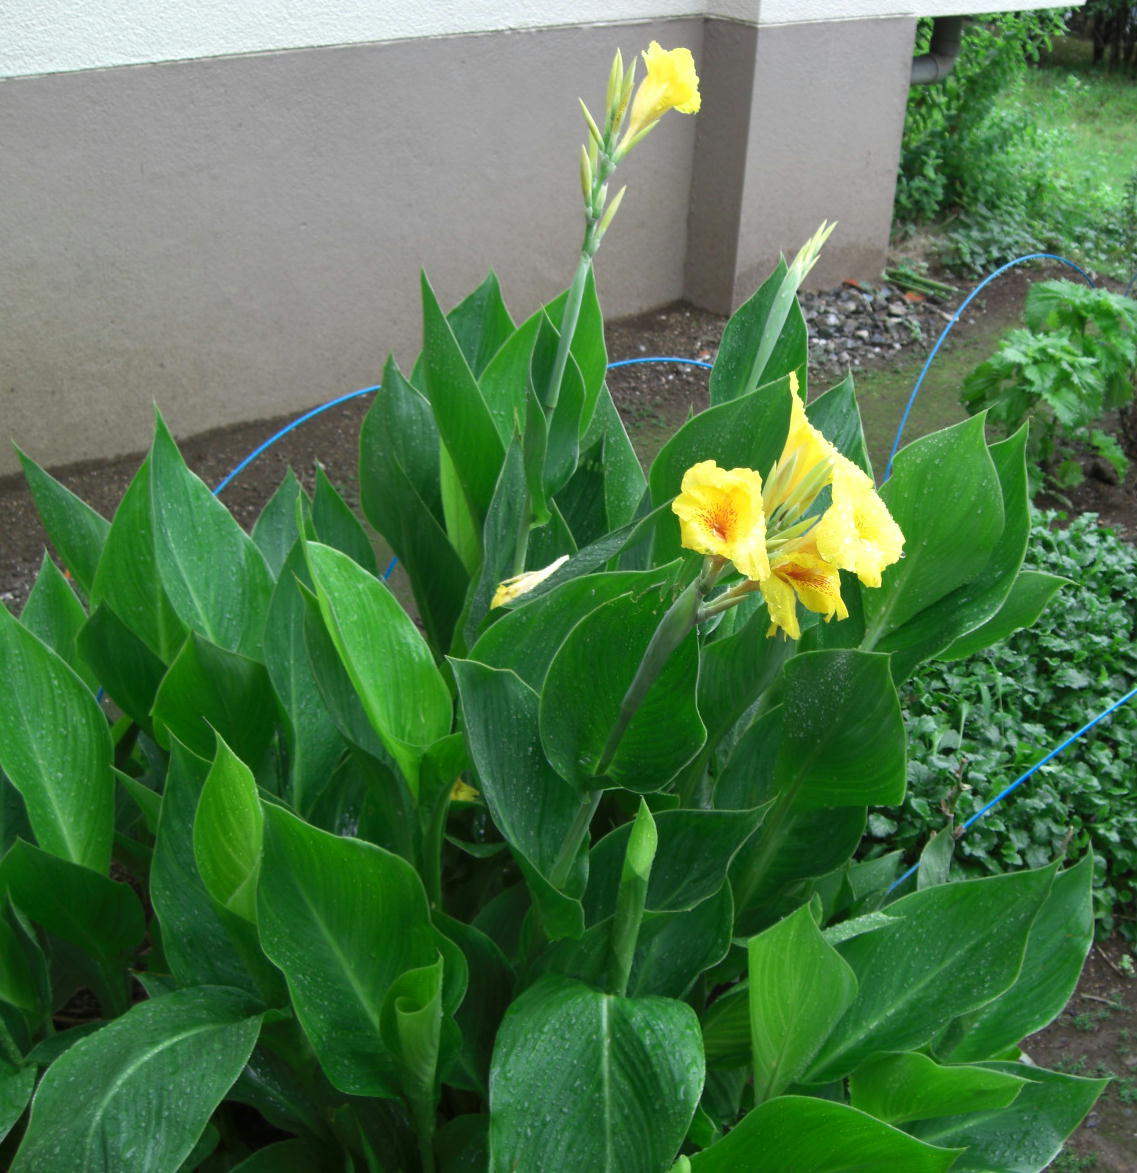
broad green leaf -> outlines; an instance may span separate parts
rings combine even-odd
[[[6,897],[0,904],[0,999],[24,1012],[33,1021],[49,1009],[50,989],[45,956],[36,938],[16,916]]]
[[[770,320],[788,266],[782,259],[765,283],[732,316],[725,329],[709,382],[710,403],[715,405],[741,396],[752,386],[771,381],[795,371],[804,379],[807,356],[807,333],[803,317],[795,299],[789,308],[784,326]],[[756,357],[763,344],[767,329],[779,326],[778,337],[761,372],[753,372]]]
[[[726,1136],[690,1159],[691,1173],[829,1173],[866,1173],[886,1170],[907,1173],[940,1173],[958,1168],[954,1163],[961,1150],[937,1147],[921,1141],[847,1105],[823,1099],[793,1095],[779,1097],[757,1106]]]
[[[951,1173],[1038,1173],[1049,1165],[1107,1085],[1108,1079],[1090,1079],[1059,1073],[1024,1064],[997,1062],[982,1065],[986,1069],[1026,1080],[1017,1098],[1006,1108],[924,1121],[912,1126],[911,1132],[932,1143],[966,1148]]]
[[[1092,897],[1093,857],[1088,852],[1078,864],[1058,874],[1030,932],[1019,979],[1003,994],[958,1019],[937,1043],[934,1052],[944,1061],[965,1062],[990,1058],[1044,1027],[1060,1014],[1074,992],[1093,938],[1093,914]]]
[[[419,764],[427,748],[449,732],[452,717],[450,694],[418,629],[385,585],[336,550],[311,542],[307,544],[308,561],[324,622],[372,725],[405,776],[412,792],[417,792]]]
[[[558,890],[550,881],[566,852],[575,855],[576,845],[568,842],[582,804],[581,797],[550,767],[541,748],[538,727],[539,696],[513,673],[468,661],[450,661],[458,687],[467,738],[480,789],[495,824],[522,866],[547,925],[558,936],[578,936],[584,927],[577,878],[563,885],[567,891]]]
[[[490,360],[514,333],[514,324],[503,299],[496,274],[491,270],[484,281],[458,305],[446,315],[447,321],[462,352],[475,375],[480,375]]]
[[[851,969],[835,949],[824,940],[808,905],[802,907],[748,942],[749,1005],[756,1105],[779,1095],[800,1076],[855,997],[858,985]]]
[[[983,417],[976,418],[921,438],[898,453],[890,479],[879,492],[905,536],[904,558],[884,571],[881,588],[863,592],[866,629],[863,647],[870,651],[914,617],[982,573],[1004,529],[1004,516],[999,478],[985,442]]]
[[[937,654],[937,659],[950,661],[965,659],[988,647],[998,644],[1019,629],[1031,626],[1058,592],[1069,583],[1069,579],[1034,570],[1022,570],[1017,576],[1008,595],[999,609],[989,620],[973,630],[959,637]]]
[[[502,344],[479,376],[478,383],[503,448],[508,446],[520,420],[524,419],[527,387],[533,351],[544,315],[539,311],[514,331]]]
[[[162,681],[155,698],[152,713],[156,735],[162,746],[169,747],[171,736],[182,742],[201,758],[213,759],[216,732],[220,734],[241,758],[259,768],[277,728],[274,698],[267,671],[261,663],[212,643],[195,631],[190,633]]]
[[[723,811],[678,809],[656,813],[655,822],[659,844],[646,895],[646,909],[660,911],[689,910],[716,893],[723,885],[732,859],[760,823],[763,810]],[[590,852],[589,883],[584,904],[591,924],[614,913],[617,887],[631,824],[623,824],[600,840]]]
[[[381,1010],[388,988],[405,971],[433,964],[439,952],[438,935],[431,925],[425,890],[412,866],[397,856],[359,840],[334,836],[308,825],[277,806],[265,806],[264,849],[258,893],[258,920],[263,948],[271,960],[284,972],[296,1013],[331,1083],[346,1094],[393,1097],[399,1090],[397,1058],[385,1046],[381,1032]]]
[[[291,1139],[273,1143],[261,1148],[232,1168],[231,1173],[343,1173],[343,1154],[309,1139]]]
[[[20,617],[21,623],[66,662],[93,692],[97,690],[98,684],[89,666],[78,652],[76,639],[87,618],[83,607],[64,575],[45,552],[39,570]]]
[[[853,376],[850,371],[842,381],[805,406],[807,419],[833,444],[838,451],[871,476],[872,471],[859,410],[854,392]]]
[[[298,583],[308,578],[304,545],[297,541],[285,560],[270,602],[264,635],[264,658],[270,679],[285,716],[285,731],[288,753],[288,793],[293,807],[303,815],[307,813],[307,802],[329,777],[344,749],[344,743],[323,701],[310,662],[305,636],[306,604]]]
[[[424,274],[421,282],[423,305],[423,351],[420,362],[424,390],[432,406],[440,435],[455,466],[467,501],[477,525],[481,526],[489,506],[503,455],[503,447],[474,375],[447,320],[442,313],[432,289]]]
[[[311,519],[315,538],[324,544],[341,551],[371,574],[378,574],[378,569],[374,549],[362,526],[349,506],[325,474],[322,466],[317,466],[316,485],[311,510]]]
[[[217,985],[254,989],[251,977],[207,893],[196,865],[193,840],[193,827],[200,796],[210,765],[175,741],[165,785],[150,875],[150,897],[160,924],[163,949],[171,971],[182,986]]]
[[[92,669],[106,693],[143,730],[152,735],[151,712],[156,694],[166,670],[166,664],[104,603],[99,603],[78,635],[77,644],[80,653]]]
[[[18,1066],[5,1058],[0,1058],[0,1142],[4,1139],[23,1114],[31,1098],[35,1087],[37,1071],[33,1064]]]
[[[578,319],[570,347],[571,358],[580,371],[584,381],[585,395],[585,406],[581,421],[582,430],[588,427],[607,372],[607,354],[605,345],[603,313],[597,296],[594,273],[591,266],[586,275]],[[544,311],[558,328],[563,319],[568,292],[564,291],[544,306]]]
[[[1020,1077],[977,1066],[941,1066],[925,1054],[917,1052],[899,1052],[873,1058],[856,1070],[849,1079],[850,1098],[853,1106],[888,1123],[901,1124],[916,1120],[986,1111],[1005,1107],[1017,1097],[1025,1081]]]
[[[207,891],[218,904],[245,920],[256,924],[256,889],[260,866],[263,831],[263,815],[253,773],[218,735],[216,753],[200,794],[193,829],[194,851],[199,873]]]
[[[157,416],[151,456],[150,489],[153,513],[155,561],[164,592],[183,623],[225,650],[255,656],[259,654],[266,610],[273,586],[272,575],[258,547],[202,481],[188,470],[161,416]]]
[[[420,1129],[428,1134],[434,1131],[444,1031],[443,990],[443,961],[441,954],[432,965],[406,971],[397,978],[386,992],[380,1014],[380,1028],[384,1043],[397,1062],[402,1090]]]
[[[897,918],[892,925],[845,941],[838,949],[858,978],[859,994],[804,1077],[810,1082],[827,1082],[849,1073],[874,1052],[912,1050],[929,1042],[950,1020],[982,1005],[1004,992],[1018,978],[1031,926],[1049,892],[1055,869],[1050,868],[941,885],[913,893],[888,906],[888,913]]]
[[[251,537],[263,555],[273,577],[279,577],[285,560],[300,535],[297,520],[297,510],[301,497],[305,498],[304,505],[308,504],[304,491],[290,466],[279,485],[261,512],[253,526]]]
[[[110,525],[104,518],[49,474],[33,460],[17,448],[18,455],[39,516],[51,542],[86,595],[91,596],[97,567]]]
[[[704,1068],[698,1022],[690,1006],[669,999],[614,997],[565,978],[549,977],[537,983],[512,1004],[499,1032],[491,1076],[490,1169],[495,1173],[521,1169],[557,1169],[559,1173],[653,1173],[667,1169],[686,1133],[702,1088]]]
[[[30,919],[105,963],[121,966],[144,936],[145,920],[141,905],[128,884],[112,880],[18,840],[0,863],[0,877],[16,907]]]
[[[647,487],[644,472],[608,390],[605,385],[600,391],[592,423],[581,445],[582,450],[586,450],[592,441],[603,439],[604,501],[609,530],[614,530],[630,523],[636,516]]]
[[[108,869],[113,832],[113,750],[106,720],[91,693],[71,669],[0,605],[0,767],[21,794],[38,844],[48,852],[102,873]]]
[[[92,608],[103,601],[127,627],[163,662],[169,661],[185,639],[187,628],[175,612],[163,588],[157,568],[151,495],[152,461],[148,457],[136,473],[120,502],[101,552],[90,594]]]
[[[592,574],[568,580],[548,591],[522,600],[523,604],[505,613],[480,636],[470,653],[470,658],[494,667],[511,669],[534,690],[541,691],[549,665],[572,628],[586,615],[603,603],[625,594],[635,597],[661,597],[664,583],[672,576],[675,566],[644,572],[619,572]],[[571,569],[575,560],[571,560],[564,569]]]
[[[573,628],[550,664],[542,693],[540,712],[541,740],[551,765],[567,780],[584,789],[616,785],[642,793],[662,789],[702,747],[706,733],[695,704],[698,663],[698,640],[692,628],[662,665],[612,751],[613,737],[625,698],[658,627],[669,610],[667,602],[629,596],[619,597],[593,610]]]
[[[246,1063],[261,1025],[257,1005],[243,992],[217,987],[200,987],[172,993],[134,1006],[126,1014],[74,1045],[47,1070],[35,1094],[28,1128],[12,1166],[13,1173],[35,1173],[48,1168],[82,1170],[86,1173],[121,1173],[125,1168],[175,1172],[192,1149],[213,1111]]]
[[[443,513],[440,491],[439,438],[429,403],[406,380],[391,359],[383,374],[383,385],[363,423],[360,436],[360,493],[363,510],[370,523],[382,534],[407,570],[428,637],[439,654],[449,649],[453,630],[465,598],[469,575],[442,525]]]

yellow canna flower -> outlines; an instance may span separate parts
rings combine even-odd
[[[480,797],[480,792],[476,789],[470,786],[459,778],[453,784],[450,795],[451,802],[465,802],[470,803],[479,801]]]
[[[760,581],[769,576],[770,568],[766,547],[766,530],[761,474],[746,468],[720,469],[714,460],[694,464],[684,475],[680,493],[672,503],[672,510],[680,519],[681,545],[698,553],[726,558],[747,578]]]
[[[880,587],[882,570],[901,558],[904,535],[875,490],[871,478],[846,458],[839,456],[833,468],[831,505],[811,532],[820,555],[833,565],[855,573],[866,587]]]
[[[792,639],[800,638],[800,626],[797,619],[796,604],[799,600],[806,609],[823,615],[827,621],[836,615],[839,620],[849,616],[840,594],[840,576],[838,570],[817,554],[811,544],[793,551],[779,554],[770,560],[771,576],[759,585],[771,618],[770,635],[780,628]]]
[[[490,604],[490,610],[499,607],[525,594],[547,579],[568,560],[569,555],[563,555],[544,568],[523,573],[506,579],[497,587]]]
[[[687,48],[664,50],[653,40],[642,56],[648,73],[641,83],[634,98],[628,123],[618,154],[628,149],[636,138],[649,129],[669,110],[674,109],[686,114],[698,113],[701,101],[693,56]]]

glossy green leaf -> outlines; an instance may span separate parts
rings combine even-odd
[[[419,631],[387,587],[341,553],[316,543],[307,543],[308,561],[324,622],[372,724],[386,748],[399,765],[413,792],[417,790],[419,765],[427,747],[449,732],[451,721],[450,694]]]
[[[450,647],[452,634],[466,594],[469,575],[445,531],[440,493],[439,438],[429,403],[405,379],[390,359],[383,374],[383,385],[363,423],[360,436],[360,495],[364,512],[371,524],[383,535],[407,570],[427,635],[440,654]]]
[[[155,564],[165,593],[182,622],[221,648],[251,656],[259,654],[266,609],[273,585],[272,575],[260,550],[206,485],[189,471],[161,417],[157,417],[152,451],[150,487],[153,512]]]
[[[709,382],[710,403],[715,405],[744,395],[748,387],[771,381],[795,371],[804,376],[807,354],[807,333],[803,317],[795,299],[789,308],[785,323],[780,328],[771,318],[777,296],[787,272],[787,267],[783,258],[759,289],[735,311],[725,329]],[[767,328],[778,327],[778,337],[756,381],[751,381],[755,359],[764,340]]]
[[[881,587],[863,592],[866,632],[862,646],[868,650],[884,646],[884,640],[914,617],[982,573],[1003,532],[1004,518],[999,478],[984,439],[984,420],[976,418],[921,438],[898,453],[892,475],[879,492],[905,536],[904,559],[885,569]]]
[[[31,920],[77,946],[101,962],[111,966],[122,967],[145,933],[145,921],[141,904],[129,885],[110,879],[18,840],[0,863],[0,878],[15,906]]]
[[[275,703],[267,671],[261,663],[212,643],[196,632],[191,632],[173,661],[156,694],[152,714],[157,739],[166,748],[175,737],[200,757],[213,759],[216,733],[221,735],[242,760],[259,767],[276,731]]]
[[[300,536],[297,515],[300,498],[305,497],[304,505],[308,504],[305,493],[290,466],[282,481],[258,516],[251,533],[251,537],[263,555],[272,575],[278,579],[286,558]]]
[[[407,970],[432,965],[440,952],[421,881],[409,863],[371,844],[322,832],[276,806],[265,806],[264,849],[258,895],[258,919],[264,951],[285,974],[295,1011],[330,1081],[343,1092],[388,1097],[398,1093],[398,1063],[381,1038],[381,1013],[384,997],[394,981]]]
[[[780,1094],[801,1075],[857,994],[857,982],[850,967],[831,945],[824,940],[808,905],[801,905],[794,913],[748,941],[749,1006],[754,1075],[754,1095],[756,1105]]]
[[[510,671],[495,669],[470,661],[451,661],[459,692],[468,744],[478,778],[478,784],[494,822],[524,869],[547,925],[557,936],[578,936],[584,927],[579,897],[581,885],[574,880],[561,892],[549,882],[567,852],[575,853],[575,845],[568,842],[583,800],[548,764],[541,749],[538,728],[538,695]]]
[[[82,605],[64,575],[45,552],[38,572],[20,617],[20,622],[65,661],[93,692],[99,684],[78,651],[77,637],[87,618]]]
[[[669,1167],[687,1130],[702,1088],[704,1067],[697,1019],[688,1005],[667,999],[613,997],[564,978],[548,977],[537,983],[512,1005],[499,1032],[491,1076],[490,1169],[495,1173],[519,1169],[556,1169],[562,1173],[655,1173]]]
[[[80,654],[89,665],[107,694],[120,709],[148,733],[152,733],[151,712],[158,689],[167,666],[105,603],[99,603],[78,635],[77,644]]]
[[[653,680],[612,753],[608,750],[624,699],[656,631],[668,610],[667,602],[623,595],[593,610],[572,629],[550,665],[541,698],[540,717],[541,740],[549,760],[561,776],[582,788],[617,785],[642,793],[662,789],[701,748],[706,734],[695,703],[698,662],[697,638],[693,630],[688,633]],[[610,762],[598,773],[607,752]]]
[[[263,831],[263,815],[252,771],[233,752],[219,735],[215,756],[200,793],[193,829],[194,852],[199,874],[210,896],[220,905],[246,921],[256,923],[256,890],[260,867]]]
[[[838,948],[860,983],[857,997],[804,1078],[811,1082],[827,1082],[849,1073],[874,1052],[911,1050],[928,1042],[952,1019],[984,1004],[1005,991],[1019,975],[1030,929],[1053,883],[1054,867],[937,886],[910,894],[888,906],[888,913],[897,918],[893,925],[849,939]]]
[[[514,332],[513,322],[503,299],[496,274],[491,270],[483,282],[446,315],[447,321],[462,352],[474,373],[479,376],[490,360]]]
[[[953,1173],[1038,1173],[1049,1165],[1110,1081],[1103,1079],[1090,1079],[1048,1071],[1031,1065],[1001,1062],[984,1064],[983,1068],[1026,1080],[1015,1101],[1006,1108],[924,1121],[912,1126],[911,1132],[935,1144],[965,1147],[965,1151],[952,1168]]]
[[[502,344],[479,375],[478,383],[503,448],[508,446],[520,420],[525,417],[526,391],[533,351],[543,318],[539,311],[521,325]]]
[[[1093,938],[1093,913],[1092,898],[1093,856],[1087,853],[1079,863],[1058,874],[1029,933],[1022,969],[1017,981],[1005,993],[959,1018],[936,1044],[935,1053],[945,1061],[965,1062],[989,1058],[1014,1045],[1050,1023],[1060,1014],[1074,992]]]
[[[865,1173],[886,1170],[907,1173],[943,1173],[954,1165],[959,1149],[942,1148],[925,1143],[845,1104],[812,1097],[782,1096],[759,1105],[722,1139],[691,1158],[691,1173],[800,1173]]]
[[[310,1139],[291,1139],[273,1143],[261,1148],[232,1168],[231,1173],[343,1173],[343,1155]]]
[[[39,516],[51,542],[86,595],[91,596],[97,565],[111,525],[104,518],[49,474],[33,460],[17,448],[17,452]]]
[[[112,744],[105,718],[90,691],[60,658],[0,606],[0,767],[22,796],[37,841],[46,851],[104,873],[109,864],[113,830]]]
[[[17,918],[6,897],[0,905],[0,1000],[18,1008],[33,1020],[41,1016],[49,1007],[50,990],[45,957],[36,938]]]
[[[986,1111],[1007,1106],[1017,1097],[1025,1081],[1017,1076],[976,1066],[941,1066],[925,1054],[917,1052],[899,1052],[873,1058],[856,1070],[849,1079],[850,1098],[853,1106],[888,1123],[901,1124],[916,1120]]]
[[[75,1044],[47,1070],[34,1097],[28,1128],[12,1166],[13,1173],[34,1173],[51,1168],[82,1170],[86,1173],[121,1173],[125,1168],[173,1173],[189,1154],[215,1108],[245,1064],[257,1037],[261,1019],[255,1002],[241,992],[212,986],[179,991],[136,1005],[123,1016]]]
[[[582,444],[582,450],[586,450],[590,442],[601,439],[603,444],[604,502],[609,529],[614,530],[628,524],[634,519],[647,487],[643,470],[607,387],[601,387],[593,420]]]
[[[820,431],[838,451],[871,476],[872,471],[859,410],[854,392],[853,376],[850,371],[839,383],[806,405],[806,415],[811,424]]]
[[[440,435],[455,466],[467,501],[477,524],[481,524],[489,507],[503,454],[503,448],[476,379],[424,274],[421,282],[423,305],[423,351],[420,361],[424,389],[433,409]]]
[[[1009,593],[996,613],[982,625],[959,637],[938,653],[936,658],[949,661],[967,658],[986,648],[996,645],[1019,629],[1031,626],[1054,597],[1070,581],[1062,577],[1034,570],[1023,570],[1017,576]]]
[[[167,663],[185,639],[187,628],[175,612],[163,588],[157,569],[151,496],[152,462],[148,457],[140,467],[121,499],[101,552],[90,595],[92,608],[103,601],[129,629],[162,661]]]
[[[380,1013],[380,1028],[384,1043],[397,1062],[401,1087],[421,1133],[429,1135],[434,1132],[444,1028],[443,993],[443,961],[440,955],[433,965],[408,970],[397,977],[386,993]]]
[[[30,1100],[35,1086],[37,1073],[34,1065],[30,1064],[19,1066],[4,1058],[0,1058],[0,1142],[5,1138],[22,1115]]]
[[[361,524],[349,506],[328,478],[322,466],[318,466],[311,510],[311,519],[315,538],[324,544],[339,550],[373,575],[378,573],[375,551]]]

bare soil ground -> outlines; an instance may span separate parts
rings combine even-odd
[[[1113,1075],[1114,1082],[1053,1168],[1098,1173],[1137,1173],[1137,980],[1126,970],[1133,953],[1118,939],[1095,946],[1076,994],[1059,1020],[1024,1045],[1038,1064],[1086,1075]],[[289,466],[311,489],[316,462],[354,505],[358,428],[370,399],[366,396],[318,415],[269,449],[225,490],[222,498],[242,523],[250,526]],[[992,338],[1018,322],[1028,283],[1058,273],[1015,270],[988,288],[960,321],[936,363],[944,373],[926,382],[905,439],[962,418],[952,357],[966,369],[990,354]],[[608,384],[642,454],[653,453],[675,426],[707,404],[707,371],[695,366],[650,363],[612,370]],[[855,356],[854,374],[862,401],[870,449],[880,468],[919,366],[955,305],[927,306],[899,348]],[[609,359],[670,356],[712,360],[726,319],[681,303],[609,324]],[[42,557],[46,539],[22,479],[0,479],[0,603],[19,612]],[[190,467],[212,487],[254,448],[289,421],[277,419],[230,428],[189,439],[182,447]],[[1137,471],[1118,484],[1096,468],[1062,505],[1072,511],[1093,511],[1130,541],[1137,537]],[[110,518],[140,460],[133,457],[54,470],[64,484]],[[854,356],[819,352],[812,376],[814,393],[840,380]],[[1129,429],[1129,454],[1137,459],[1137,429]]]

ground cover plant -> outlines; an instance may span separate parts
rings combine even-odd
[[[917,852],[933,833],[958,825],[1049,750],[1131,688],[1137,673],[1137,625],[1131,604],[1137,590],[1137,551],[1087,514],[1068,520],[1052,512],[1035,518],[1027,558],[1028,565],[1068,577],[1060,602],[1046,609],[1036,622],[983,652],[957,661],[925,664],[902,692],[910,741],[909,794],[902,812],[881,811],[869,817],[877,854],[897,848]],[[1137,711],[1130,705],[1118,709],[1078,750],[1045,767],[1022,789],[974,825],[956,844],[953,868],[957,875],[992,874],[1047,861],[1067,850],[1080,854],[1090,850],[1096,858],[1095,917],[1103,938],[1118,930],[1129,940],[1136,940],[1137,814],[1133,763],[1137,755]]]
[[[1060,1013],[1092,940],[1090,856],[952,883],[941,846],[926,851],[916,880],[894,889],[899,856],[854,863],[869,809],[903,800],[907,751],[897,687],[930,658],[981,650],[1034,619],[1062,580],[1021,568],[1029,527],[1023,432],[989,445],[978,418],[920,439],[899,453],[889,483],[875,489],[850,380],[808,400],[805,325],[794,296],[830,230],[823,228],[730,319],[710,379],[710,404],[666,441],[645,476],[612,403],[592,259],[620,204],[607,188],[614,169],[668,111],[695,112],[700,101],[690,53],[650,46],[640,86],[618,57],[580,160],[586,229],[576,274],[564,295],[517,325],[492,278],[447,312],[423,278],[423,353],[407,373],[390,360],[359,437],[362,511],[397,553],[414,591],[413,618],[383,584],[366,531],[325,477],[310,495],[286,478],[248,535],[186,467],[164,423],[112,521],[101,518],[27,458],[26,475],[70,580],[48,559],[20,619],[0,610],[0,768],[5,773],[0,916],[0,1153],[12,1170],[621,1170],[1043,1169],[1095,1100],[1103,1082],[1021,1063],[1017,1043]]]

